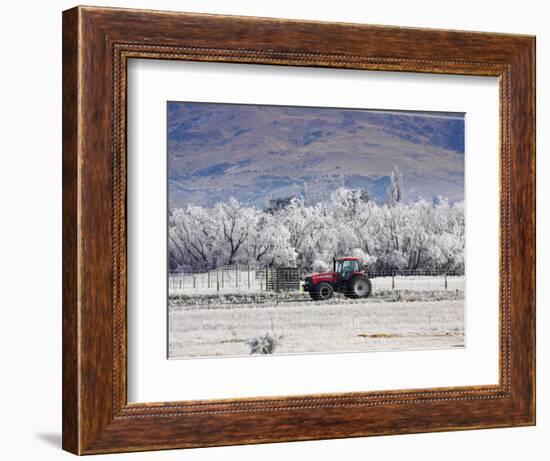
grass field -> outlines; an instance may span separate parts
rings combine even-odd
[[[336,296],[328,302],[311,302],[305,296],[279,300],[265,299],[251,303],[245,298],[201,297],[173,300],[169,306],[169,358],[249,355],[256,338],[274,339],[274,354],[296,353],[314,353],[464,347],[464,303],[462,293],[455,294],[443,293],[440,297],[429,294],[423,299],[418,296],[388,294],[391,298],[372,297],[367,300],[349,300],[341,296]]]

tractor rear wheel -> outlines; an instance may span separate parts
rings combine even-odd
[[[354,277],[351,281],[349,285],[348,296],[354,298],[364,298],[369,297],[372,291],[372,284],[370,280],[365,277]]]
[[[327,282],[320,282],[315,286],[312,294],[312,298],[316,300],[327,300],[331,298],[333,294],[333,289],[332,285]]]

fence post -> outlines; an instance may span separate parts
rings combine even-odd
[[[217,287],[217,291],[221,290],[220,289],[219,276],[219,268],[216,268],[217,280],[216,279]]]
[[[449,289],[448,288],[447,273],[445,273],[445,290]]]
[[[247,277],[248,285],[248,289],[250,289],[250,264],[247,264]]]
[[[238,264],[235,264],[235,286],[238,287]]]
[[[193,277],[193,287],[195,290],[196,286],[196,275],[194,272]]]
[[[395,281],[394,279],[395,275],[395,271],[392,271],[392,290],[396,289],[395,288]]]
[[[208,284],[208,289],[212,288],[211,287],[211,273],[212,272],[208,271],[208,278],[207,276]]]
[[[225,273],[225,267],[222,267],[222,288],[225,288],[224,281],[225,283],[224,271]]]

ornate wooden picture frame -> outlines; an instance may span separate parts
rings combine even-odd
[[[86,7],[79,7],[63,12],[63,449],[78,454],[85,454],[301,440],[531,425],[535,424],[535,38],[528,36],[393,27]],[[446,74],[492,76],[500,78],[500,282],[499,385],[215,400],[150,403],[127,403],[126,206],[126,146],[127,62],[132,58],[242,63]]]

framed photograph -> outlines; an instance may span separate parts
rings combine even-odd
[[[530,36],[88,7],[76,7],[63,13],[63,449],[78,454],[86,454],[533,425],[535,421],[535,38]]]

